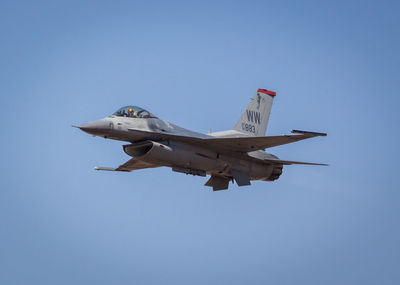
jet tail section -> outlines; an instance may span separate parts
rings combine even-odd
[[[276,96],[276,92],[271,91],[264,89],[258,89],[256,94],[253,97],[237,123],[236,124],[233,129],[249,136],[264,136],[266,132],[267,127],[271,109],[274,97]]]

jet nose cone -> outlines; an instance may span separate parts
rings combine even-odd
[[[78,127],[78,128],[87,133],[98,136],[106,136],[108,133],[110,129],[110,123],[107,121],[103,119],[102,120],[98,120],[83,124],[79,126]]]
[[[90,123],[85,123],[79,126],[78,128],[82,130],[83,131],[88,132],[86,131],[96,130],[96,129],[98,126],[99,125],[95,123],[97,122],[88,122]]]

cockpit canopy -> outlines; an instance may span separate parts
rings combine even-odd
[[[126,106],[121,108],[112,115],[117,116],[123,117],[142,118],[158,118],[149,112],[148,111],[136,106]]]

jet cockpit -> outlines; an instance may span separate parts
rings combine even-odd
[[[158,118],[146,110],[141,108],[137,106],[125,106],[116,111],[113,115],[114,116],[124,117],[139,118]]]

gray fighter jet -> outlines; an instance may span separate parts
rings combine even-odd
[[[323,133],[292,130],[292,135],[265,136],[267,126],[274,97],[277,96],[275,92],[259,88],[256,93],[232,130],[203,134],[188,130],[158,118],[146,110],[136,106],[130,106],[122,107],[111,116],[81,125],[77,128],[91,135],[128,142],[123,148],[124,152],[133,158],[116,168],[100,167],[94,167],[97,170],[129,172],[133,170],[166,166],[177,172],[201,176],[212,175],[204,186],[211,186],[214,191],[227,189],[230,181],[235,181],[240,186],[250,185],[251,180],[273,181],[279,178],[282,172],[283,165],[301,164],[308,165],[327,165],[325,164],[280,160],[277,156],[263,151],[267,148],[283,145],[318,136],[327,136]]]

